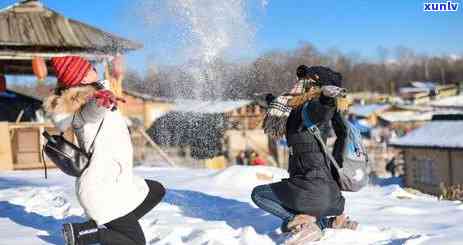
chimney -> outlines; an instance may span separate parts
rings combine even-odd
[[[5,76],[0,74],[0,93],[2,93],[6,91],[6,78]]]

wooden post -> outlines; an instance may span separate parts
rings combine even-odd
[[[161,156],[161,157],[165,159],[170,166],[175,167],[176,167],[176,165],[174,161],[158,146],[142,128],[137,129],[140,133],[148,142]]]
[[[11,143],[10,138],[9,131],[8,122],[0,122],[0,171],[14,170],[12,155]]]
[[[122,88],[123,75],[122,75],[118,78],[113,77],[110,70],[109,63],[106,63],[105,66],[105,71],[104,76],[107,81],[109,81],[111,89],[112,92],[118,97],[123,97]]]
[[[143,125],[145,129],[151,127],[151,117],[150,113],[152,106],[150,102],[143,100]]]

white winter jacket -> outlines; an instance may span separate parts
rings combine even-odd
[[[133,149],[126,121],[118,110],[112,111],[97,105],[96,100],[92,98],[95,90],[92,86],[69,88],[61,96],[53,95],[46,99],[44,105],[45,109],[52,118],[58,128],[63,131],[70,127],[74,130],[80,147],[88,152],[93,152],[89,166],[80,177],[76,179],[76,192],[78,199],[86,214],[100,225],[110,222],[129,213],[142,203],[148,193],[148,187],[144,180],[133,174]],[[101,122],[103,123],[101,129],[96,137],[93,149],[89,149],[94,139]]]

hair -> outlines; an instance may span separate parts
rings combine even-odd
[[[104,89],[104,87],[101,83],[97,82],[92,82],[94,83],[86,84],[81,84],[77,86],[72,86],[75,87],[81,87],[90,86],[96,89],[96,90],[100,90]],[[64,92],[73,87],[59,87],[59,86],[54,89],[54,95],[61,96]]]

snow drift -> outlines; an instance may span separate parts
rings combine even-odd
[[[250,199],[250,192],[254,186],[276,181],[288,176],[285,170],[267,167],[249,167],[235,166],[222,171],[163,168],[137,168],[136,173],[145,177],[161,181],[168,189],[167,195],[161,204],[140,221],[150,244],[193,244],[242,245],[253,244],[266,245],[277,244],[281,241],[278,229],[281,223],[278,219],[257,208]],[[408,245],[423,244],[463,244],[461,236],[463,230],[458,221],[463,219],[463,206],[460,202],[440,201],[434,197],[425,195],[415,195],[407,192],[397,185],[379,185],[368,187],[357,193],[345,193],[347,201],[347,213],[361,223],[359,231],[337,230],[327,230],[323,239],[315,244],[404,244]],[[59,229],[62,223],[83,221],[85,217],[75,198],[72,179],[57,171],[52,171],[48,180],[43,179],[41,170],[26,172],[5,172],[0,174],[0,244],[28,245],[33,244],[63,244]]]

